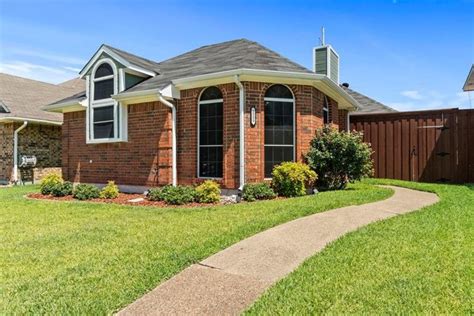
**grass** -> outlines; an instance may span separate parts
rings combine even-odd
[[[163,209],[82,202],[61,202],[29,200],[22,197],[27,193],[38,189],[34,187],[17,187],[0,189],[0,235],[2,248],[0,257],[2,313],[15,314],[98,314],[111,313],[130,303],[166,279],[174,275],[188,266],[240,240],[278,224],[303,216],[346,205],[359,204],[387,198],[392,191],[363,183],[352,185],[347,191],[321,193],[316,196],[205,208],[185,209],[181,208]]]
[[[358,314],[473,314],[474,281],[474,186],[411,183],[392,180],[372,180],[371,183],[392,184],[436,193],[441,198],[440,202],[416,212],[372,224],[347,235],[334,242],[323,251],[304,262],[298,269],[271,288],[246,313],[250,315],[257,315]]]

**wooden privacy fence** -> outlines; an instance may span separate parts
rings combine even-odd
[[[441,110],[359,115],[351,116],[351,130],[363,131],[364,135],[364,141],[370,143],[374,152],[373,156],[375,173],[375,177],[408,180],[413,181],[463,183],[474,182],[474,110],[447,109]]]

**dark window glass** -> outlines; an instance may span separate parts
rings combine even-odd
[[[113,79],[106,79],[108,80],[103,80],[94,82],[94,100],[99,100],[104,99],[112,97],[111,96],[114,92],[114,83]]]
[[[93,113],[93,118],[94,138],[97,139],[110,138],[114,138],[114,126],[113,113],[115,107],[111,106],[104,107],[94,108]]]
[[[277,165],[285,161],[291,161],[295,158],[293,157],[294,145],[294,119],[293,102],[273,101],[265,101],[265,113],[264,117],[265,129],[265,153],[264,171],[267,178],[271,177],[273,168]],[[265,97],[277,98],[294,99],[290,90],[283,85],[273,85],[266,93]]]
[[[6,108],[7,107],[4,107],[1,103],[0,106],[0,113],[9,113]]]
[[[274,98],[280,98],[293,99],[293,96],[290,90],[286,87],[282,85],[277,84],[272,86],[266,91],[265,96],[265,97]]]
[[[199,159],[200,163],[199,167],[200,173],[199,177],[222,177],[223,171],[223,150],[222,146],[213,147],[209,147],[203,146],[205,147],[200,147]]]
[[[223,173],[223,102],[216,102],[214,103],[209,103],[199,104],[199,177],[214,177],[218,178],[222,177]],[[222,95],[219,89],[215,87],[208,88],[202,93],[200,101],[207,101],[221,99]]]
[[[329,106],[328,101],[326,96],[324,99],[323,116],[323,122],[324,124],[328,124],[329,122]]]
[[[222,94],[219,88],[215,87],[208,87],[201,95],[201,96],[200,100],[203,101],[209,100],[222,99]]]
[[[108,106],[104,107],[100,107],[94,108],[94,122],[113,121],[113,115],[114,107],[112,106]]]
[[[97,69],[95,73],[95,78],[105,77],[106,76],[113,75],[113,70],[111,66],[107,63],[102,63]]]

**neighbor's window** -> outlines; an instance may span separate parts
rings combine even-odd
[[[327,98],[325,95],[324,99],[323,110],[323,122],[324,124],[328,124],[329,122],[329,103]]]
[[[272,85],[267,91],[264,98],[265,108],[265,113],[264,117],[265,125],[265,149],[264,153],[265,157],[264,168],[265,177],[270,178],[272,173],[273,167],[285,161],[294,161],[294,99],[291,91],[286,86],[280,85]]]
[[[210,87],[203,91],[199,100],[199,130],[198,145],[199,151],[198,176],[205,178],[221,178],[223,175],[223,99],[221,91],[216,87]]]
[[[116,72],[114,69],[112,62],[105,61],[98,66],[92,74],[91,95],[91,107],[90,116],[91,120],[90,135],[91,140],[104,140],[117,139],[119,131],[118,130],[119,112],[117,108],[117,102],[110,97],[117,91],[116,82]]]

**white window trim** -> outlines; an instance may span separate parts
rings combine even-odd
[[[326,125],[331,123],[329,119],[329,102],[327,96],[324,96],[323,113],[323,124],[325,124]],[[327,114],[327,123],[324,123],[324,115]]]
[[[86,134],[87,136],[87,144],[108,143],[119,142],[126,141],[127,137],[126,123],[127,121],[127,114],[126,107],[121,105],[119,102],[111,98],[102,99],[98,100],[94,100],[95,86],[95,82],[112,79],[114,85],[113,94],[117,94],[118,92],[123,90],[123,71],[119,71],[113,61],[109,58],[105,58],[97,62],[92,69],[90,76],[87,76],[87,91],[86,91],[89,102],[86,115],[87,115],[87,122],[86,126],[87,130]],[[95,108],[105,107],[108,106],[113,106],[114,112],[113,123],[114,121],[114,133],[115,137],[111,138],[106,138],[94,139],[94,123],[98,123],[93,121],[93,113]],[[110,65],[114,74],[96,79],[95,74],[98,68],[105,63]]]
[[[293,161],[296,161],[296,114],[295,97],[292,90],[286,85],[282,84],[280,84],[286,87],[291,93],[293,97],[292,99],[284,98],[264,97],[264,102],[266,101],[281,102],[288,103],[292,103],[293,107],[293,143],[292,145],[284,144],[279,145],[277,144],[265,144],[265,138],[264,141],[264,148],[267,147],[293,147]],[[263,166],[263,170],[265,174],[265,154],[264,153]],[[264,180],[271,180],[272,178],[265,177],[265,175],[264,176]],[[271,88],[271,85],[267,90]],[[264,126],[264,131],[265,129],[265,124]]]
[[[198,148],[197,153],[197,178],[200,179],[223,180],[223,176],[221,177],[206,177],[200,176],[200,148],[203,147],[222,147],[223,150],[224,144],[220,145],[200,145],[200,108],[201,104],[208,104],[221,103],[224,111],[224,102],[223,98],[210,100],[206,100],[202,101],[200,100],[203,92],[213,86],[209,86],[202,90],[198,98],[197,121],[197,144]],[[224,173],[224,161],[221,163],[223,164],[223,168],[222,172]]]

